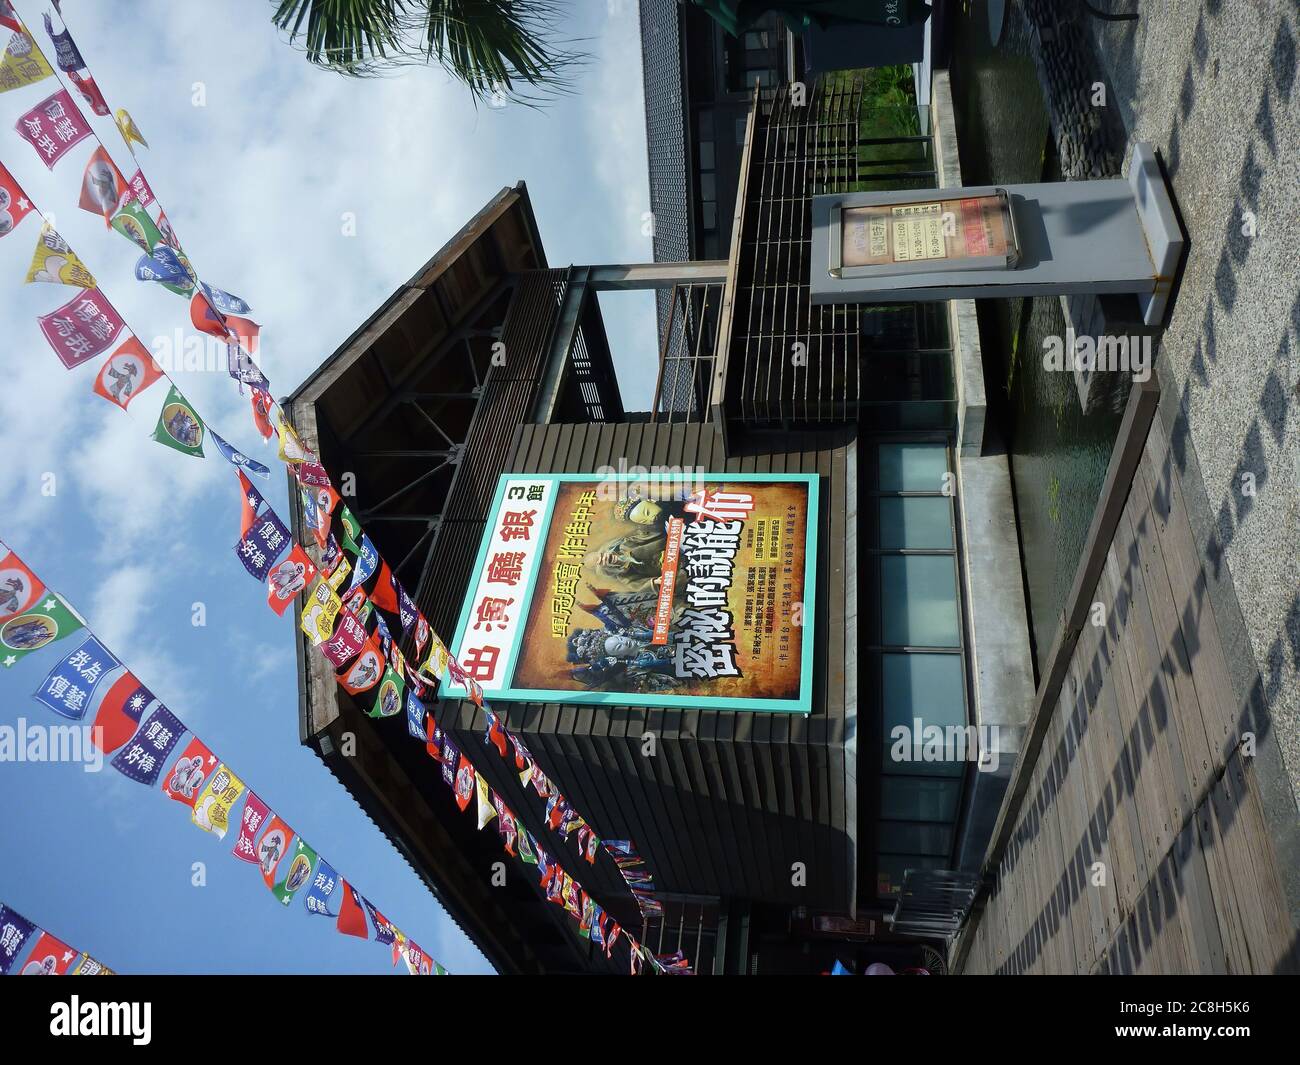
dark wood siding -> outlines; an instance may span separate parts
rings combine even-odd
[[[494,707],[526,742],[542,767],[603,837],[634,839],[661,891],[694,896],[738,897],[850,913],[856,896],[856,451],[851,431],[793,434],[788,453],[724,457],[721,438],[710,426],[635,424],[521,425],[505,467],[508,472],[595,472],[604,466],[688,466],[727,472],[814,472],[820,475],[819,551],[814,622],[814,711],[810,716],[757,713],[497,702]],[[480,760],[495,787],[538,837],[560,850],[556,836],[541,826],[542,801],[522,789],[511,762],[493,756]],[[560,857],[605,906],[632,905],[612,863],[602,857],[594,869],[574,858],[571,844]],[[482,749],[486,717],[470,703],[442,706],[442,720],[460,742]],[[470,574],[447,574],[447,587],[466,588]],[[806,867],[807,886],[792,885],[794,863]],[[655,735],[656,756],[642,756],[644,734]]]

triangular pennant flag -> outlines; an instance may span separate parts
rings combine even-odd
[[[29,938],[37,931],[37,926],[4,904],[0,904],[0,976],[7,975],[11,966]]]
[[[194,824],[205,831],[215,834],[219,839],[224,839],[228,830],[230,813],[244,791],[244,784],[223,762],[212,775],[193,805],[192,820]]]
[[[283,879],[274,886],[273,892],[284,905],[289,905],[295,893],[311,879],[312,870],[317,858],[316,852],[300,837],[291,849],[292,856]]]
[[[81,192],[78,205],[82,209],[103,217],[106,225],[110,225],[123,196],[129,189],[127,181],[103,147],[98,147],[88,160],[83,176]]]
[[[89,289],[96,287],[96,279],[49,222],[45,222],[42,226],[31,264],[25,279],[26,283],[53,283]]]
[[[165,243],[163,234],[144,208],[138,203],[132,200],[122,204],[110,221],[111,228],[129,239],[147,255],[151,255],[156,247]]]
[[[8,668],[27,655],[69,635],[83,627],[83,623],[57,594],[48,593],[36,601],[31,607],[0,624],[0,665]]]
[[[162,790],[167,796],[192,808],[201,792],[205,780],[216,768],[218,760],[209,748],[195,736],[164,779]]]
[[[280,863],[289,849],[294,834],[291,828],[277,815],[272,815],[272,820],[257,846],[258,860],[264,881],[269,889],[275,890],[275,875]]]
[[[205,457],[202,445],[206,429],[197,413],[173,383],[159,416],[153,435],[154,439],[176,450],[194,457]]]
[[[23,32],[23,25],[12,5],[11,0],[0,0],[0,25],[15,32]]]
[[[54,75],[53,70],[27,33],[0,16],[0,25],[16,29],[0,59],[0,93],[32,85]]]
[[[45,586],[17,555],[0,542],[0,624],[32,608],[44,593]]]
[[[250,391],[250,401],[255,425],[259,433],[268,442],[275,432],[271,422],[271,409],[273,401],[268,391],[253,387]]]
[[[130,739],[139,727],[144,712],[155,697],[129,671],[118,678],[107,691],[98,708],[91,733],[92,743],[106,753],[113,753]]]
[[[19,975],[66,975],[74,963],[80,958],[81,954],[49,933],[43,931],[27,961],[19,971]]]
[[[325,859],[319,858],[310,888],[305,898],[307,913],[334,918],[335,914],[330,909],[330,900],[336,893],[340,879],[337,873]]]
[[[232,852],[235,857],[251,864],[260,864],[257,842],[257,835],[271,815],[268,807],[255,793],[249,790],[245,802],[240,823],[240,832]]]
[[[150,354],[136,336],[129,336],[105,361],[100,368],[93,387],[94,392],[123,410],[127,410],[131,400],[165,375]]]
[[[476,773],[477,809],[477,826],[480,831],[497,815],[491,800],[491,790],[486,779]]]
[[[21,116],[15,126],[21,137],[32,145],[38,156],[48,169],[53,169],[59,160],[84,139],[94,134],[67,91],[61,89]],[[11,49],[15,44],[16,38],[10,41]]]
[[[16,180],[0,162],[0,237],[4,236],[16,227],[27,215],[33,211],[34,207]]]
[[[345,878],[340,878],[342,889],[339,912],[336,924],[337,932],[368,940],[369,934],[365,909],[360,896],[352,885],[347,882]]]
[[[134,154],[133,142],[137,142],[148,148],[147,143],[140,132],[134,121],[125,109],[119,108],[115,113],[115,122],[129,150]]]
[[[97,356],[111,347],[124,326],[123,320],[106,298],[97,288],[91,288],[78,294],[61,307],[37,318],[40,330],[65,368],[72,369]]]
[[[209,430],[209,434],[222,456],[239,470],[251,473],[265,480],[270,480],[270,469],[265,465],[250,458],[228,443],[213,430]]]

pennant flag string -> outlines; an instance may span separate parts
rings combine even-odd
[[[373,627],[384,626],[381,639],[390,645],[382,656],[366,650],[365,630],[297,544],[283,563],[275,564],[288,542],[287,528],[269,508],[254,531],[246,527],[236,552],[253,577],[268,582],[268,602],[280,613],[296,593],[312,588],[303,615],[303,630],[332,662],[359,661],[339,682],[353,694],[379,688],[372,717],[400,713],[407,676],[420,690],[406,693],[408,717],[431,667],[436,677],[448,670],[489,716],[487,741],[505,757],[507,741],[515,746],[517,764],[539,795],[548,797],[548,824],[566,838],[577,831],[580,854],[592,865],[600,848],[611,856],[642,913],[661,912],[649,873],[632,873],[641,862],[628,840],[620,852],[601,841],[582,816],[554,789],[523,746],[483,703],[481,691],[437,637],[366,536],[343,521],[346,541],[358,549],[352,588],[365,588],[365,611],[375,606],[400,617],[404,638],[414,630],[418,658],[430,642],[430,654],[412,671],[376,613]],[[97,212],[146,251],[136,270],[137,278],[157,281],[183,294],[193,289],[192,319],[198,329],[226,338],[231,355],[230,374],[240,386],[252,386],[254,416],[261,434],[279,436],[279,455],[301,481],[304,519],[323,553],[330,543],[329,524],[341,501],[328,476],[271,397],[269,382],[248,356],[256,353],[258,326],[246,317],[249,309],[244,301],[198,281],[172,234],[168,242],[144,208],[157,201],[140,168],[128,184],[70,95],[62,89],[19,122],[18,129],[51,169],[66,150],[90,135],[100,144],[87,167],[82,207]],[[48,225],[31,278],[83,286],[88,293],[42,319],[42,329],[60,359],[69,369],[105,351],[125,324],[98,290],[93,277]],[[156,440],[182,453],[202,458],[207,425],[128,328],[128,338],[102,366],[93,390],[126,411],[132,397],[162,377],[171,387],[153,434]],[[45,25],[57,52],[58,65],[98,115],[109,111],[68,31],[55,32],[47,16]],[[522,853],[533,842],[491,791],[480,803],[480,828],[496,817],[503,829],[508,853],[517,839]],[[222,454],[239,469],[269,477],[267,467],[248,459],[212,432]],[[117,125],[133,157],[132,141],[145,142],[124,110],[117,111]],[[428,722],[412,725],[410,732],[434,753],[436,723],[430,713]],[[0,199],[12,184],[10,200],[33,207],[0,169]],[[580,934],[590,935],[591,925],[562,892],[564,904],[581,920]],[[0,235],[22,220],[23,214],[0,216]],[[50,144],[45,121],[62,123],[57,144]],[[34,52],[48,68],[49,62],[33,39]],[[628,934],[634,957],[639,944]]]
[[[64,942],[0,901],[0,975],[114,975],[114,971],[106,967],[86,953],[70,947]],[[31,949],[26,961],[20,968],[16,968],[18,958],[30,944]]]
[[[258,863],[277,900],[287,906],[299,889],[311,885],[306,895],[308,913],[330,915],[328,901],[342,880],[331,865],[275,815],[268,820],[269,810],[184,722],[146,690],[62,598],[48,588],[13,551],[0,542],[0,653],[9,652],[0,664],[11,667],[17,659],[83,628],[89,638],[55,667],[37,693],[37,699],[63,717],[83,721],[103,680],[119,670],[125,670],[100,701],[92,740],[107,753],[117,752],[111,764],[131,780],[151,786],[161,780],[162,793],[190,808],[193,824],[223,840],[238,800],[246,794],[234,856]],[[0,976],[36,927],[0,905]],[[411,944],[429,964],[427,970],[418,965],[411,971],[446,974],[446,970],[416,946]],[[193,738],[166,773],[162,772],[185,732]],[[355,917],[350,917],[349,928],[339,931],[357,936]],[[143,710],[156,707],[142,725]],[[126,728],[115,725],[119,717],[127,722]],[[283,878],[274,877],[283,864]]]

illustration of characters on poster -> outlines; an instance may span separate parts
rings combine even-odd
[[[524,544],[517,530],[489,529],[478,591],[468,605],[458,646],[460,664],[492,697],[510,699],[548,697],[610,704],[685,705],[804,711],[810,709],[809,635],[803,620],[811,615],[817,485],[815,474],[730,475],[705,473],[683,481],[609,483],[584,475],[551,475],[545,525],[534,515],[535,545]],[[528,481],[523,475],[505,475],[512,484]]]

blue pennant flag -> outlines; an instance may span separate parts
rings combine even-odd
[[[72,720],[81,720],[85,715],[92,697],[104,675],[120,668],[121,663],[113,656],[92,636],[53,668],[34,697],[57,714]]]
[[[186,285],[190,283],[190,274],[175,250],[165,244],[160,244],[151,255],[142,255],[137,261],[135,272],[137,279],[143,281],[156,281],[163,284]]]
[[[339,883],[338,874],[323,858],[319,858],[311,886],[305,900],[308,913],[330,917],[337,916],[329,910],[329,901]]]
[[[235,380],[261,390],[270,392],[270,383],[251,356],[244,352],[236,342],[227,342],[228,373]]]
[[[6,975],[27,940],[37,930],[35,925],[7,906],[0,904],[0,976]]]
[[[150,787],[156,783],[169,756],[186,731],[182,722],[164,706],[159,705],[129,744],[117,753],[111,763],[122,775]]]
[[[414,692],[408,689],[406,696],[406,715],[409,734],[414,738],[421,741],[426,740],[425,722],[426,716],[426,709],[422,702],[417,698]]]
[[[272,567],[278,559],[290,546],[291,538],[289,530],[275,512],[269,508],[265,513],[257,517],[247,532],[235,546],[236,553],[248,572],[258,581],[265,582]]]
[[[350,588],[355,588],[365,583],[375,572],[379,564],[379,554],[368,536],[363,534],[360,544],[360,548]]]
[[[231,464],[265,480],[270,479],[270,469],[265,465],[252,459],[236,449],[213,431],[209,428],[209,435],[216,444],[220,452]]]
[[[208,300],[214,308],[225,315],[248,316],[252,310],[249,304],[241,298],[219,289],[204,282],[199,283]]]

